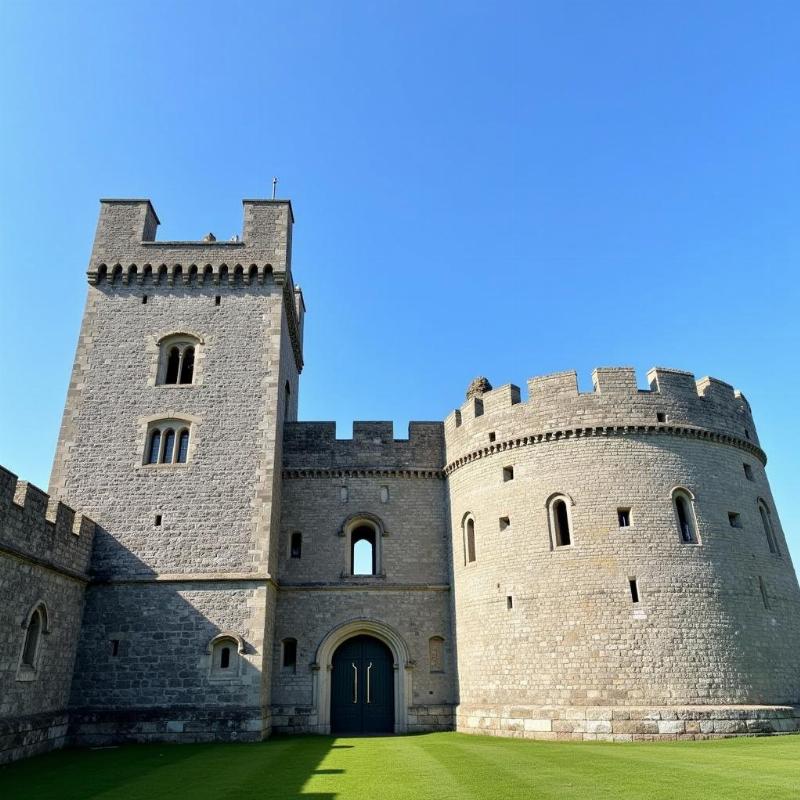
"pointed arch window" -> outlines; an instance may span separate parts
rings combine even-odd
[[[771,513],[768,506],[764,500],[759,497],[758,506],[764,532],[770,552],[780,556],[781,555],[776,535],[772,522]]]
[[[18,675],[19,680],[30,680],[35,676],[40,659],[43,635],[48,633],[48,615],[44,603],[39,603],[31,611],[24,626],[24,635],[20,655]]]
[[[675,515],[680,539],[681,543],[695,545],[700,544],[694,507],[694,499],[692,494],[685,488],[679,487],[673,490],[672,496]]]
[[[197,338],[188,334],[175,334],[160,339],[160,359],[157,383],[161,385],[192,385],[195,381],[195,358],[200,342]]]

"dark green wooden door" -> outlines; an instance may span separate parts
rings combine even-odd
[[[333,733],[377,733],[394,732],[394,668],[392,654],[386,645],[373,637],[362,635],[351,638],[338,647],[334,654],[332,662],[331,727]]]

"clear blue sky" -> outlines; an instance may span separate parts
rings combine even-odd
[[[656,363],[720,377],[744,391],[753,405],[784,527],[800,557],[797,403],[800,394],[797,266],[800,258],[800,5],[794,2],[309,3],[83,2],[0,2],[0,130],[2,271],[0,380],[0,463],[46,487],[86,291],[84,278],[100,197],[151,197],[162,221],[161,238],[199,238],[209,229],[226,238],[241,228],[241,197],[268,196],[272,175],[280,176],[279,195],[292,198],[296,214],[294,271],[308,304],[301,419],[337,419],[341,437],[354,419],[393,419],[401,436],[409,419],[440,419],[461,402],[467,382],[477,374],[523,386],[529,376],[576,367],[586,390],[595,365],[634,365],[641,375]]]

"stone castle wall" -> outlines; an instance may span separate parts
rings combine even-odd
[[[275,730],[287,732],[328,732],[326,682],[329,678],[330,660],[324,642],[343,626],[353,634],[362,629],[386,640],[395,655],[398,679],[404,681],[403,706],[398,715],[398,731],[442,730],[452,728],[455,696],[455,651],[451,627],[451,605],[445,486],[442,468],[444,447],[442,423],[411,423],[407,440],[395,440],[391,422],[354,422],[352,439],[337,440],[334,423],[289,423],[284,432],[283,509],[278,575],[279,589],[274,656],[273,709]],[[360,518],[376,521],[382,532],[379,576],[361,576],[348,573],[346,531],[349,523]],[[297,667],[286,670],[281,663],[281,645],[285,638],[297,639]],[[291,534],[302,534],[302,556],[291,558]],[[431,662],[430,639],[441,639],[442,661]]]
[[[65,743],[68,723],[67,707],[83,608],[88,565],[95,523],[63,504],[51,500],[47,494],[0,467],[0,763],[60,747]],[[31,613],[38,607],[44,607],[47,621],[42,633],[34,669],[26,669],[22,662],[22,652]]]
[[[652,721],[698,720],[686,707],[704,705],[707,720],[727,720],[724,710],[715,717],[709,708],[734,705],[788,706],[800,702],[800,683],[792,654],[800,649],[800,593],[767,480],[747,401],[720,382],[705,380],[697,385],[689,374],[655,370],[653,391],[639,391],[631,370],[603,370],[594,393],[578,394],[573,374],[532,380],[529,402],[520,404],[512,386],[473,398],[446,422],[460,700],[457,728],[530,736],[652,735],[667,732]],[[693,494],[700,544],[681,543],[671,496],[677,486]],[[556,493],[567,497],[572,531],[571,546],[555,547],[547,503]],[[770,552],[757,503],[760,498],[770,509],[780,553]],[[475,521],[476,561],[468,563],[463,522],[469,514]],[[619,508],[630,508],[631,526],[619,527]],[[637,579],[640,601],[632,602],[629,580]],[[738,513],[740,527],[732,527],[728,514]]]

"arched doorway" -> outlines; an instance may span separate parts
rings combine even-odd
[[[375,637],[363,634],[346,640],[335,650],[332,660],[330,717],[332,733],[389,733],[395,730],[394,688],[394,658],[389,648]]]

